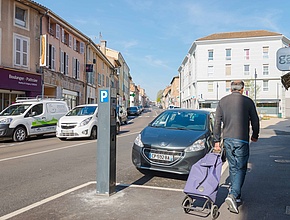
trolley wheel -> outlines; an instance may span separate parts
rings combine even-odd
[[[217,205],[212,205],[211,210],[211,215],[212,219],[216,219],[217,218],[219,214],[218,207]]]
[[[192,201],[193,201],[191,197],[187,196],[186,196],[182,203],[183,209],[184,207],[184,212],[187,213],[189,213],[191,209]]]

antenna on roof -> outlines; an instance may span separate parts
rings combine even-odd
[[[100,43],[102,40],[102,35],[100,31],[99,33],[99,37]]]

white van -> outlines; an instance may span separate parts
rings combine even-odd
[[[65,140],[68,138],[82,138],[97,139],[97,126],[98,108],[98,104],[85,104],[77,106],[72,109],[64,116],[59,119],[57,126],[56,136],[61,140]],[[117,134],[120,129],[120,122],[117,117],[116,127],[117,125]]]
[[[25,140],[29,136],[35,135],[40,136],[49,133],[54,133],[56,130],[56,125],[59,118],[66,114],[69,109],[65,101],[55,99],[45,98],[44,99],[38,98],[28,98],[22,97],[17,99],[15,104],[10,105],[0,113],[0,138],[12,138],[16,142],[20,142]]]

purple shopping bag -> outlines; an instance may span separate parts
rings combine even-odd
[[[215,199],[219,185],[219,184],[221,173],[222,164],[221,155],[216,153],[210,153],[205,155],[205,156],[192,166],[184,189],[184,193],[188,194],[192,194],[206,196],[210,197],[214,203]]]

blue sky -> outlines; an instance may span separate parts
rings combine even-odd
[[[267,30],[280,33],[290,38],[290,0],[273,1],[247,0],[213,0],[209,1],[191,0],[87,0],[80,1],[64,0],[34,0],[48,8],[92,39],[95,43],[99,43],[101,31],[102,39],[107,41],[107,47],[121,52],[129,67],[132,78],[136,85],[140,85],[144,89],[151,100],[156,100],[157,92],[164,89],[171,81],[173,77],[178,75],[178,69],[192,44],[197,39],[214,33],[251,30]]]

